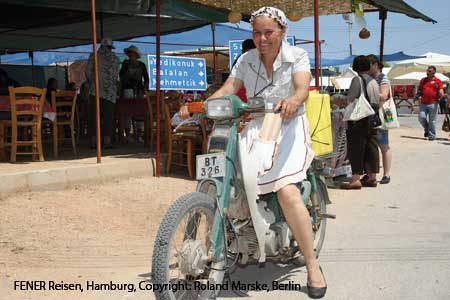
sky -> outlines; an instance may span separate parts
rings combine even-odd
[[[408,17],[402,14],[388,13],[385,28],[385,40],[384,53],[389,54],[402,51],[410,55],[420,55],[431,52],[450,55],[450,0],[405,0],[408,4],[429,17],[437,21],[436,24]],[[319,16],[320,39],[325,41],[321,48],[323,59],[342,58],[349,56],[349,27],[341,15]],[[353,23],[351,34],[353,54],[379,54],[381,27],[381,22],[378,18],[378,12],[365,13],[367,28],[371,34],[370,38],[365,40],[360,39],[358,35],[361,27]],[[294,23],[289,21],[289,30],[288,35],[293,35],[298,39],[314,40],[313,17],[308,17]],[[299,46],[308,51],[310,57],[314,57],[314,44],[308,44]],[[248,23],[241,22],[239,25],[227,24],[245,29],[251,29]],[[340,1],[350,1],[348,0],[336,0]]]
[[[436,24],[408,17],[404,15],[395,13],[388,13],[385,25],[385,39],[384,54],[393,53],[399,51],[412,55],[419,55],[429,52],[433,52],[450,55],[450,0],[405,0],[408,4],[429,17],[437,21]],[[349,27],[340,14],[333,16],[321,16],[320,21],[320,39],[325,41],[322,50],[322,57],[344,57],[349,55]],[[368,29],[371,34],[370,38],[365,40],[360,39],[358,35],[361,28],[355,24],[352,27],[352,42],[353,54],[379,54],[380,49],[381,23],[376,12],[365,14]],[[289,32],[299,38],[314,40],[313,19],[310,17],[291,24]],[[308,52],[314,51],[312,46],[304,46]]]
[[[411,55],[419,55],[430,52],[450,55],[450,0],[404,0],[412,7],[438,22],[435,24],[408,17],[404,15],[395,13],[388,13],[385,25],[385,40],[384,53],[388,54],[401,51]],[[349,27],[340,14],[339,15],[321,16],[319,20],[320,39],[326,41],[322,46],[322,57],[331,58],[342,58],[349,55]],[[380,48],[381,22],[378,18],[378,12],[365,13],[367,28],[371,34],[370,38],[365,40],[360,39],[358,35],[361,28],[354,23],[351,34],[353,54],[379,54]],[[297,38],[310,40],[314,39],[313,17],[308,17],[294,23],[290,21],[288,35],[293,35]],[[314,51],[314,46],[304,44],[303,48],[313,57]],[[243,28],[247,28],[244,24]]]

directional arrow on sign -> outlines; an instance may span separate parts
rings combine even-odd
[[[203,86],[205,83],[202,81],[199,82],[200,86]]]
[[[203,67],[203,63],[201,62],[199,62],[198,65],[199,67]]]
[[[199,76],[203,76],[204,74],[201,70],[198,74]]]

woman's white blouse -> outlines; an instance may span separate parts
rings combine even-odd
[[[246,89],[246,94],[248,98],[257,96],[264,97],[266,104],[270,102],[273,106],[279,101],[288,97],[294,94],[295,90],[293,78],[293,74],[299,72],[310,72],[310,65],[308,56],[306,50],[292,46],[285,42],[283,42],[279,53],[273,65],[272,76],[269,78],[263,63],[260,58],[260,53],[258,49],[253,49],[243,54],[238,60],[232,70],[230,76],[242,80]],[[299,109],[299,114],[304,113],[304,103]]]

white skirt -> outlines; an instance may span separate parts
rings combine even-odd
[[[275,151],[272,162],[272,167],[263,174],[258,175],[257,180],[257,194],[266,194],[272,192],[276,192],[287,185],[300,182],[307,178],[306,173],[314,157],[314,153],[311,147],[311,140],[309,130],[309,123],[305,114],[301,114],[287,121],[283,121],[278,139],[277,140]],[[240,135],[241,141],[241,145],[246,145],[247,149],[248,154],[256,138],[258,138],[259,132],[262,126],[263,118],[256,118],[251,121]]]

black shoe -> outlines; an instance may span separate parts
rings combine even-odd
[[[381,180],[380,179],[380,184],[386,184],[390,183],[390,176],[383,176]]]
[[[361,182],[362,186],[365,187],[377,187],[377,180],[375,179],[371,180]]]
[[[432,136],[428,136],[428,140],[430,141],[434,141],[435,139],[436,138]]]
[[[424,138],[427,138],[428,136],[428,132],[426,130],[424,133]]]
[[[326,293],[327,287],[327,286],[319,288],[314,287],[310,287],[307,283],[307,289],[309,298],[314,299],[319,299],[324,297]],[[319,267],[321,272],[324,277],[323,272],[321,267]],[[325,276],[324,279],[325,281]]]

